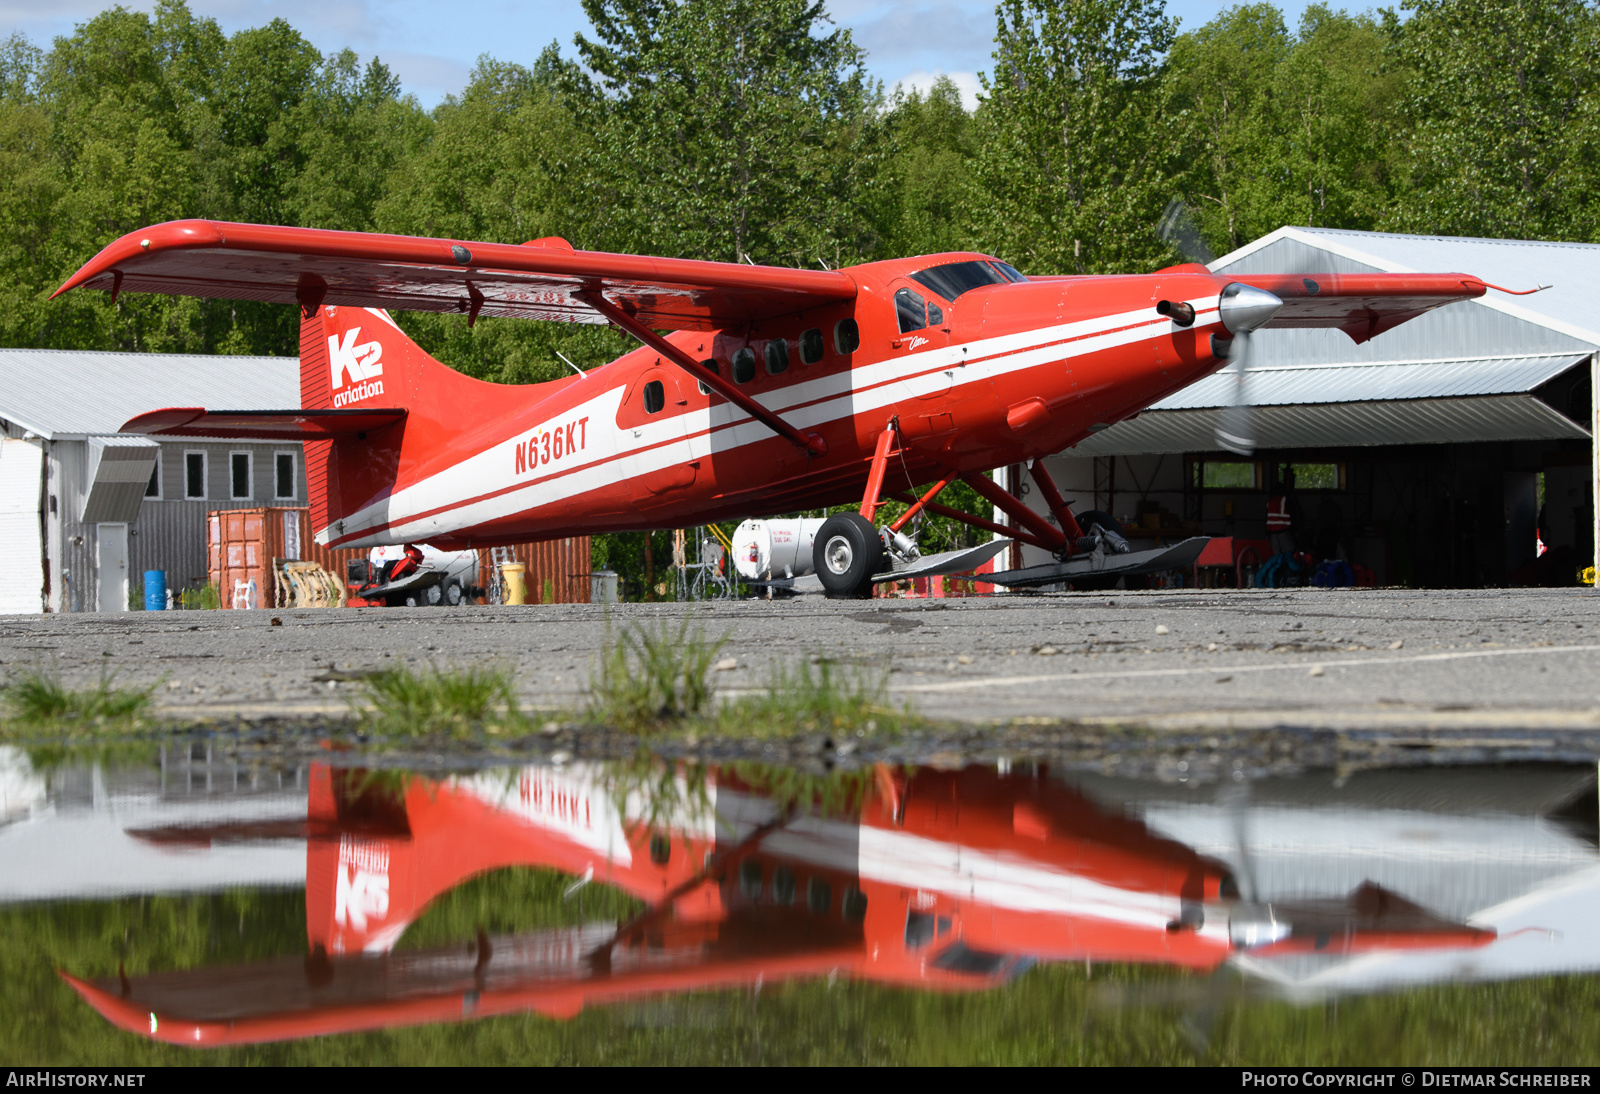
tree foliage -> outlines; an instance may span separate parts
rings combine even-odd
[[[1162,0],[1000,0],[994,71],[983,78],[986,101],[977,118],[979,134],[974,166],[984,196],[973,227],[989,248],[1026,269],[1055,273],[1113,272],[1146,267],[1167,253],[1155,232],[1153,211],[1158,213],[1172,190],[1169,173],[1176,149],[1169,136],[1175,123],[1165,106],[1164,56],[1172,44],[1175,22],[1164,15]]]

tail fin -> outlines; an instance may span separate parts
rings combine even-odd
[[[352,306],[323,306],[302,317],[300,368],[302,410],[400,409],[407,412],[403,421],[376,433],[304,443],[312,527],[319,535],[343,517],[394,492],[405,449],[409,468],[449,454],[469,428],[503,416],[523,400],[507,401],[508,386],[476,380],[455,371],[431,357],[404,334],[385,310]]]

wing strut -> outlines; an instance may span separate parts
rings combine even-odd
[[[821,457],[827,453],[826,441],[817,433],[802,433],[780,416],[758,403],[717,373],[706,369],[679,348],[629,315],[596,290],[581,290],[572,294],[597,311],[613,324],[685,371],[707,388],[715,391],[749,415],[812,456]]]

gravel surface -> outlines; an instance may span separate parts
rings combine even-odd
[[[158,680],[158,712],[181,721],[328,716],[349,711],[352,674],[401,662],[415,666],[499,663],[512,669],[526,704],[552,710],[578,710],[605,634],[631,624],[675,629],[685,615],[710,638],[727,640],[714,679],[720,693],[733,694],[765,685],[775,664],[819,656],[888,670],[891,696],[935,720],[978,726],[1074,723],[1175,733],[1291,729],[1403,735],[1410,732],[1581,734],[1600,731],[1600,601],[1590,589],[1441,591],[1309,590],[1016,595],[960,600],[832,602],[811,596],[777,602],[595,606],[184,612],[15,617],[0,620],[0,672],[43,666],[73,683],[91,683],[107,671],[132,684]]]

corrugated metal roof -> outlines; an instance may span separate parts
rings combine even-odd
[[[1566,354],[1557,356],[1464,360],[1429,360],[1400,363],[1369,364],[1364,362],[1309,365],[1252,365],[1244,387],[1244,402],[1258,406],[1339,403],[1421,399],[1529,392],[1588,358]],[[1154,404],[1150,410],[1175,410],[1232,405],[1237,396],[1237,373],[1232,365]]]
[[[1514,394],[1398,401],[1261,407],[1252,417],[1259,449],[1488,442],[1494,441],[1589,438],[1588,431],[1531,395]],[[1152,410],[1101,431],[1066,452],[1073,455],[1098,456],[1216,451],[1215,430],[1223,411],[1204,408],[1182,410]]]
[[[1509,289],[1521,290],[1547,284],[1550,289],[1527,296],[1510,296],[1493,290],[1470,305],[1502,311],[1600,347],[1600,322],[1593,302],[1600,297],[1600,245],[1591,244],[1408,235],[1285,226],[1211,263],[1216,271],[1258,272],[1251,257],[1281,241],[1302,243],[1309,250],[1294,253],[1291,261],[1329,265],[1319,250],[1360,268],[1393,272],[1464,272]],[[1285,268],[1283,259],[1291,255],[1287,250],[1272,264],[1273,272],[1308,273],[1316,270]]]
[[[59,436],[114,433],[131,417],[152,409],[193,406],[248,410],[297,408],[300,404],[298,358],[0,349],[0,416],[47,439]]]

